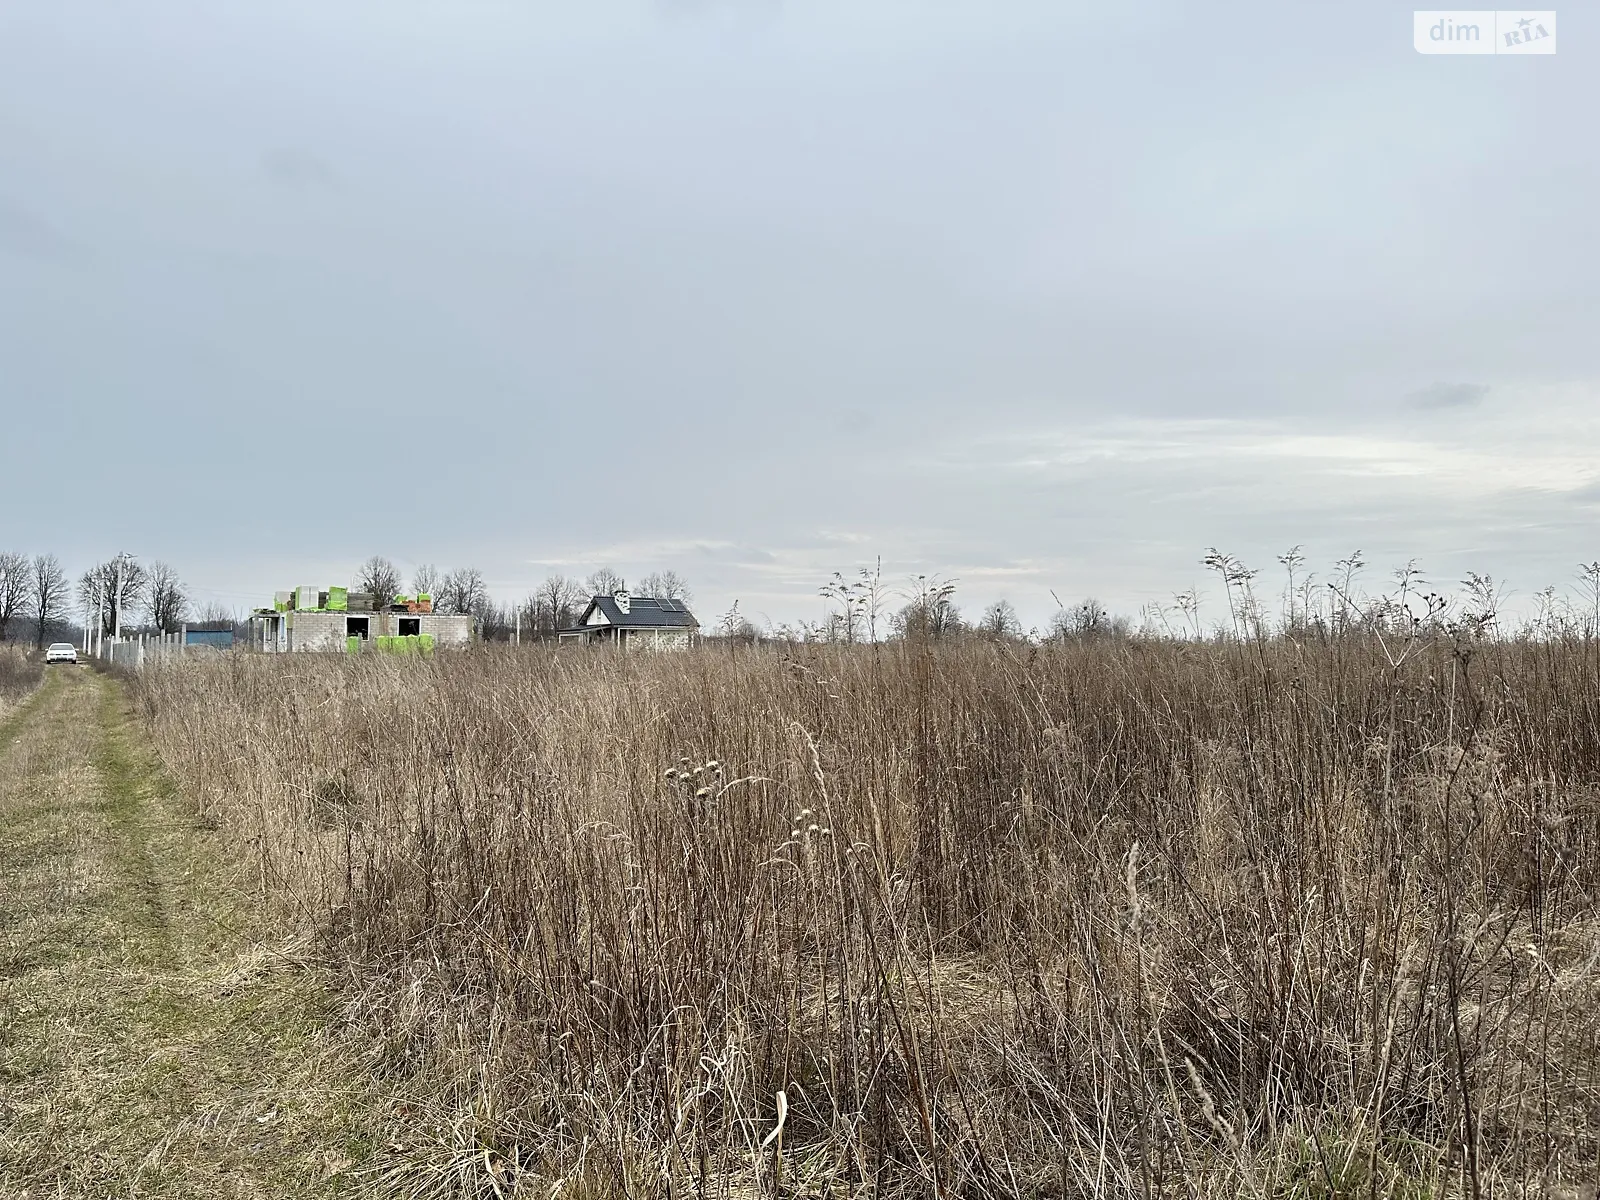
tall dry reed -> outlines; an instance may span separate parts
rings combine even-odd
[[[812,1195],[859,1184],[877,1194],[1401,1196],[1506,1194],[1592,1180],[1599,1146],[1600,651],[1594,643],[1421,643],[1398,666],[1375,638],[1208,643],[1114,640],[1025,648],[982,642],[660,656],[489,650],[423,659],[244,656],[146,671],[137,683],[167,766],[243,848],[265,901],[319,932],[343,975],[351,1033],[401,1097],[395,1142],[374,1169],[413,1194]]]

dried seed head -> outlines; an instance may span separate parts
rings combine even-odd
[[[705,797],[710,794],[711,789],[708,787],[700,787],[695,794],[697,798]]]

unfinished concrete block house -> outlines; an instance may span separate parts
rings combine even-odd
[[[430,652],[436,647],[463,646],[472,640],[475,625],[473,616],[435,613],[428,595],[381,598],[337,587],[321,590],[313,586],[277,593],[272,608],[257,609],[250,619],[250,648],[265,652],[359,652],[369,649]]]
[[[622,589],[610,595],[597,595],[592,598],[576,625],[558,632],[560,642],[611,644],[623,649],[679,650],[688,648],[699,631],[699,624],[682,600],[672,598],[633,596]]]

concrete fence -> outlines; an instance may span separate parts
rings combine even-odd
[[[145,634],[133,635],[120,640],[108,640],[97,646],[98,657],[114,666],[137,670],[152,662],[176,658],[220,653],[223,648],[213,642],[196,640],[193,635],[202,631],[189,631],[186,626],[182,631],[168,634]]]

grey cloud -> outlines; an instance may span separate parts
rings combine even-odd
[[[1470,408],[1479,405],[1491,390],[1488,385],[1469,383],[1450,383],[1438,382],[1411,393],[1407,398],[1412,407],[1425,410]]]
[[[279,184],[295,188],[333,187],[337,182],[337,174],[331,164],[319,156],[303,149],[283,146],[270,152],[263,159],[263,168],[270,179]]]
[[[783,0],[656,0],[656,11],[665,20],[707,19],[711,17],[734,17],[747,22],[756,21],[771,22],[782,16]]]
[[[694,546],[694,554],[698,559],[723,563],[743,565],[768,564],[776,561],[776,557],[771,551],[752,545],[718,545],[699,543]]]
[[[82,252],[80,247],[48,221],[22,206],[0,196],[0,250],[20,257],[55,263],[69,262],[79,258]]]

